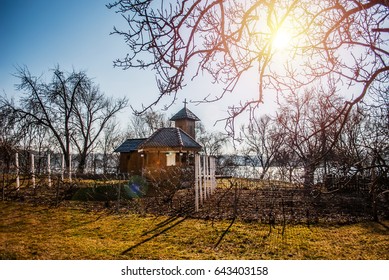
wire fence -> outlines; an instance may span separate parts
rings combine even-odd
[[[57,205],[66,202],[77,201],[75,194],[82,189],[89,189],[81,201],[102,207],[115,207],[117,211],[127,211],[139,213],[152,213],[158,215],[170,215],[178,213],[206,219],[233,219],[237,218],[247,221],[256,221],[272,224],[331,222],[350,222],[370,219],[375,215],[385,219],[389,219],[389,199],[388,182],[383,177],[375,182],[375,192],[372,191],[372,178],[365,176],[343,176],[327,175],[320,184],[308,189],[297,183],[288,183],[275,180],[241,179],[232,178],[216,180],[215,173],[216,166],[212,160],[199,157],[197,161],[197,173],[193,170],[183,170],[172,172],[165,171],[166,182],[161,182],[160,177],[149,179],[143,182],[134,180],[134,175],[114,173],[106,174],[99,173],[80,174],[74,173],[70,176],[64,170],[61,155],[41,156],[24,155],[19,155],[10,166],[3,167],[1,175],[2,199]],[[187,175],[191,172],[194,172],[193,177]],[[164,184],[170,186],[164,190]],[[144,195],[147,191],[153,195]]]

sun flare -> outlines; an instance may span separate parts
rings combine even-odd
[[[285,30],[281,29],[279,29],[273,37],[272,42],[272,49],[275,50],[284,50],[288,48],[290,44],[291,38],[290,34]]]

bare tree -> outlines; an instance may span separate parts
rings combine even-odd
[[[18,126],[17,118],[10,108],[2,102],[0,104],[0,144],[2,148],[2,152],[7,153],[17,149],[18,142],[22,137],[21,129]],[[6,159],[5,155],[0,157],[2,161]]]
[[[241,126],[242,140],[245,147],[245,154],[250,157],[252,165],[261,167],[261,171],[259,175],[260,179],[264,178],[269,169],[274,163],[276,156],[284,142],[285,137],[272,119],[267,114],[259,118],[255,118],[246,126]]]
[[[141,114],[134,114],[130,120],[128,128],[127,136],[131,138],[146,138],[150,136],[154,132],[158,129],[164,127],[170,127],[170,122],[167,118],[165,114],[151,109]]]
[[[15,116],[9,108],[3,104],[0,104],[0,171],[2,176],[1,180],[2,188],[2,200],[6,199],[5,198],[5,194],[6,186],[8,181],[8,177],[11,173],[11,167],[14,166],[15,158],[15,153],[17,149],[18,142],[21,138]]]
[[[121,110],[126,107],[128,102],[126,98],[115,100],[111,98],[107,98],[104,93],[101,92],[98,87],[89,82],[84,89],[75,97],[74,116],[71,122],[77,133],[72,133],[72,138],[75,145],[80,156],[80,159],[78,167],[78,172],[83,174],[85,167],[87,158],[89,151],[93,149],[97,145],[97,141],[103,130],[112,118]]]
[[[126,57],[115,61],[115,66],[125,68],[153,69],[156,73],[160,94],[152,105],[165,96],[173,96],[174,100],[178,91],[201,73],[208,73],[215,83],[223,84],[223,91],[214,96],[199,96],[198,100],[208,101],[221,99],[227,93],[233,91],[243,76],[254,69],[258,75],[258,96],[232,104],[227,120],[232,121],[236,115],[251,107],[257,107],[263,100],[264,91],[282,93],[298,91],[302,93],[313,84],[326,83],[326,80],[335,79],[344,86],[344,91],[352,93],[352,97],[345,101],[343,110],[340,115],[349,113],[353,105],[361,101],[372,86],[388,83],[389,57],[387,29],[389,4],[388,0],[360,0],[356,1],[342,0],[282,0],[266,1],[254,0],[238,1],[234,0],[186,1],[119,0],[107,6],[119,12],[127,22],[129,27],[124,31],[115,28],[113,33],[123,36],[129,47],[129,52]],[[287,47],[280,51],[276,43],[282,34],[287,34],[288,41]]]
[[[301,164],[299,157],[292,151],[287,139],[284,139],[283,143],[280,147],[275,156],[274,161],[274,165],[277,169],[277,173],[281,180],[291,182],[289,183],[295,182],[299,182],[300,178],[296,178],[296,171],[300,168]]]
[[[202,123],[198,122],[197,124],[196,122],[196,141],[201,144],[203,148],[203,152],[207,155],[213,156],[217,156],[216,157],[221,155],[223,151],[223,149],[227,143],[227,136],[224,134],[220,132],[211,132],[207,131]]]
[[[341,187],[346,187],[349,181],[355,181],[361,178],[362,180],[359,186],[366,190],[368,188],[371,201],[373,218],[378,222],[378,211],[377,206],[380,199],[382,200],[384,196],[388,197],[389,191],[388,187],[389,177],[389,121],[387,92],[377,93],[373,96],[379,98],[358,106],[350,113],[350,119],[346,124],[335,146],[336,159],[332,165],[336,168],[331,172],[341,177],[337,181],[341,180],[342,184]]]
[[[57,150],[57,145],[51,139],[51,134],[47,127],[41,126],[30,125],[29,123],[26,123],[24,128],[19,126],[19,129],[23,128],[23,136],[18,143],[19,150],[23,150],[28,153],[31,153],[35,155],[35,173],[40,174],[46,172],[46,157],[48,153],[53,150]]]
[[[304,186],[309,187],[313,185],[315,171],[320,164],[326,164],[326,159],[336,142],[339,136],[339,128],[344,119],[338,117],[342,109],[342,100],[333,89],[330,92],[326,93],[324,88],[308,90],[304,95],[292,95],[282,104],[277,116],[277,121],[283,131],[284,139],[289,148],[290,152],[297,156],[304,169]]]
[[[386,202],[389,197],[389,190],[388,186],[389,180],[389,97],[389,86],[387,83],[386,87],[375,88],[376,91],[370,104],[367,104],[367,121],[365,127],[365,131],[366,131],[363,143],[368,155],[369,160],[366,165],[371,177],[370,192],[372,200],[373,216],[375,221],[379,220],[377,207],[379,198],[379,196],[386,195]]]
[[[364,135],[364,122],[366,122],[366,114],[362,112],[364,109],[361,105],[357,105],[350,113],[348,121],[345,125],[342,131],[334,148],[335,157],[332,162],[333,173],[337,174],[341,176],[346,176],[351,172],[353,168],[357,168],[362,166],[366,161],[367,157],[366,149],[362,146]]]
[[[114,119],[112,119],[107,126],[103,129],[103,133],[101,138],[99,142],[102,152],[103,156],[103,160],[102,165],[104,175],[110,172],[109,171],[113,170],[119,166],[118,161],[119,163],[119,158],[117,153],[114,153],[114,149],[119,146],[119,144],[125,140],[122,132],[120,129],[118,122]]]
[[[115,100],[109,99],[103,95],[87,76],[84,72],[73,72],[66,74],[57,67],[53,72],[53,76],[51,82],[47,83],[42,81],[42,77],[36,77],[31,75],[27,68],[19,68],[16,75],[20,80],[20,84],[17,85],[17,90],[22,92],[22,96],[16,106],[9,101],[2,97],[2,102],[16,114],[19,121],[25,121],[30,127],[38,126],[45,127],[50,133],[64,155],[67,169],[70,167],[70,161],[71,147],[73,146],[77,148],[80,155],[79,171],[83,173],[85,166],[85,159],[89,151],[96,141],[102,130],[110,119],[119,111],[126,107],[128,102],[126,98]]]

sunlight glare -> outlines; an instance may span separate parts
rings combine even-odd
[[[291,36],[290,35],[286,30],[281,29],[280,28],[274,36],[272,42],[272,49],[276,51],[279,50],[283,50],[287,49],[289,45],[291,40]]]

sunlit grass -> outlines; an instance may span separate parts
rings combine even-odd
[[[389,248],[388,221],[382,224],[370,222],[341,226],[321,226],[287,225],[284,231],[281,225],[271,229],[268,225],[257,223],[244,223],[238,220],[234,223],[219,245],[215,246],[232,221],[217,221],[162,217],[158,217],[150,215],[118,214],[101,211],[89,211],[75,207],[47,208],[49,207],[6,202],[0,202],[1,215],[0,220],[0,259],[389,259]],[[121,253],[132,247],[127,253]],[[167,227],[172,227],[162,233]]]
[[[86,187],[108,185],[113,185],[124,184],[128,182],[128,180],[116,179],[102,179],[98,180],[94,179],[83,179],[75,178],[71,179],[67,178],[61,179],[60,175],[52,175],[50,178],[51,182],[51,186],[55,186],[59,183],[61,187],[65,184],[70,186],[72,184],[79,187]],[[32,176],[20,175],[19,178],[19,186],[21,189],[32,186]],[[4,183],[7,187],[5,188],[9,189],[16,188],[16,175],[12,175],[8,174],[3,179]],[[36,175],[35,177],[36,187],[42,186],[46,186],[50,183],[47,175]]]

